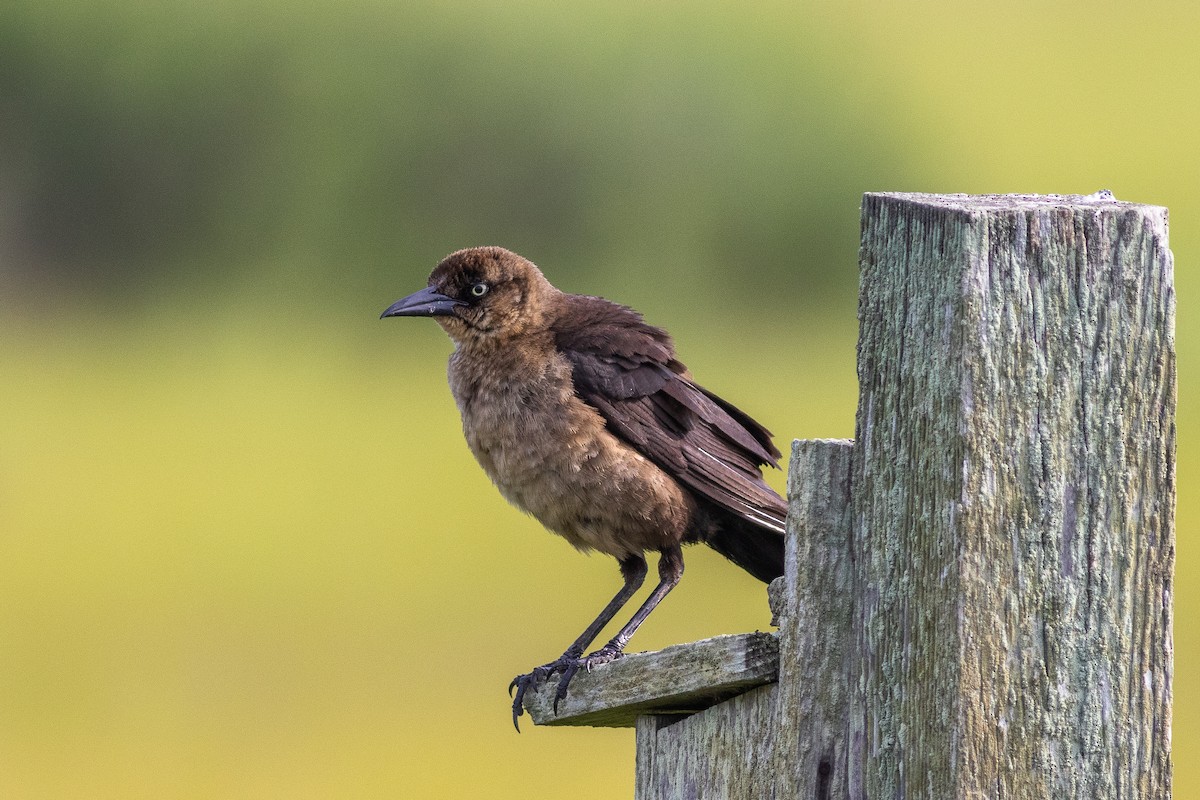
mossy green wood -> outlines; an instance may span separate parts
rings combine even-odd
[[[1174,295],[1165,209],[1093,197],[869,194],[863,201],[859,359],[860,395],[852,485],[861,675],[858,681],[864,735],[849,770],[861,772],[864,797],[948,798],[1169,797],[1170,783],[1175,414]]]

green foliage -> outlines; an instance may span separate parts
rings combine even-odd
[[[853,207],[829,205],[831,192],[851,201],[868,181],[905,182],[905,175],[879,154],[871,132],[854,127],[855,114],[819,75],[820,50],[788,46],[791,30],[748,25],[715,3],[706,14],[629,6],[568,13],[552,3],[459,7],[360,5],[313,8],[201,5],[169,9],[144,2],[64,5],[49,16],[41,4],[17,9],[4,27],[0,94],[7,97],[0,151],[16,166],[19,244],[38,259],[10,264],[10,269],[51,268],[87,280],[88,288],[137,293],[148,273],[183,269],[201,256],[222,255],[204,267],[223,280],[249,258],[280,252],[318,272],[341,274],[340,264],[353,259],[357,272],[391,272],[398,262],[422,267],[459,245],[500,242],[554,265],[560,277],[636,261],[729,290],[729,276],[753,272],[765,281],[802,280],[810,292],[827,293],[840,281],[824,265],[837,240],[854,241]]]

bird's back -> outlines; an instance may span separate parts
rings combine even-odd
[[[568,296],[567,310],[553,326],[556,346],[571,364],[575,393],[587,404],[597,409],[613,432],[698,494],[748,521],[782,532],[785,509],[782,499],[763,481],[760,468],[775,465],[779,456],[766,429],[736,407],[695,383],[685,366],[676,357],[670,337],[660,329],[646,324],[638,313],[600,298]]]

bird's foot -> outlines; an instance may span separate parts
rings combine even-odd
[[[569,651],[555,661],[535,668],[530,673],[518,676],[510,683],[509,690],[514,699],[512,708],[514,727],[519,731],[519,718],[524,712],[523,700],[527,691],[534,690],[539,682],[547,680],[556,673],[561,673],[553,704],[553,712],[557,715],[560,701],[566,697],[570,682],[580,669],[590,672],[594,667],[609,663],[622,657],[622,649],[611,642],[594,652],[582,657]]]
[[[557,716],[559,702],[566,697],[569,685],[576,673],[581,669],[590,672],[594,667],[609,663],[623,657],[622,649],[610,641],[605,646],[594,652],[585,656],[571,660],[563,671],[556,692],[553,705],[554,712]]]
[[[519,718],[524,712],[523,700],[527,691],[535,689],[538,683],[546,680],[556,673],[565,673],[573,663],[580,661],[579,652],[573,652],[569,650],[553,662],[536,667],[529,673],[515,677],[509,685],[509,692],[513,699],[512,707],[514,727],[519,731]]]

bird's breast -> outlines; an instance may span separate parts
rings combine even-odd
[[[462,417],[464,435],[473,454],[505,498],[581,549],[596,549],[617,557],[674,543],[682,536],[691,503],[672,478],[608,431],[600,413],[575,396],[569,365],[564,358],[543,358],[533,365],[521,362],[473,364],[456,354],[450,365],[450,384]]]
[[[470,448],[487,473],[509,500],[536,515],[549,501],[543,497],[563,490],[567,483],[575,481],[601,453],[604,423],[597,413],[574,397],[569,377],[549,366],[530,375],[516,369],[506,375],[452,376],[451,385],[462,416],[464,433]]]

